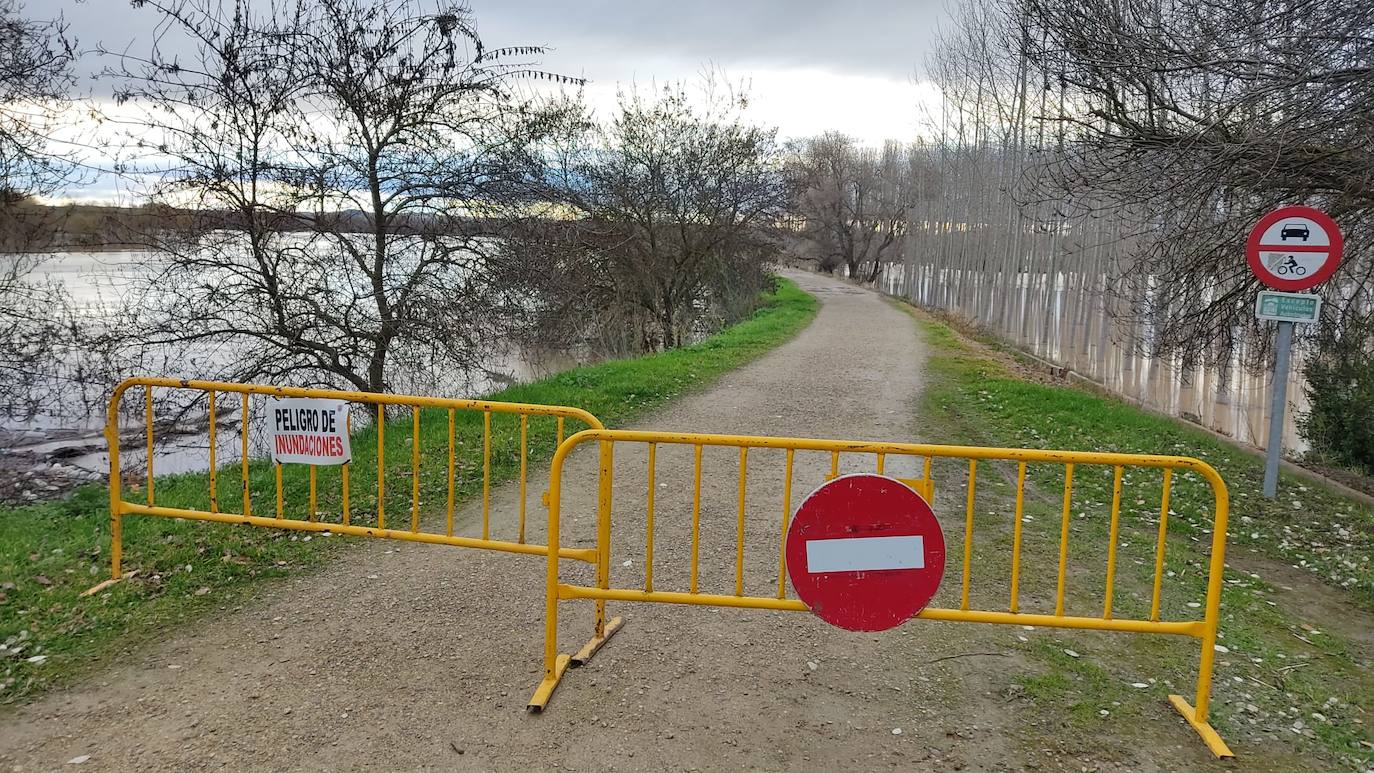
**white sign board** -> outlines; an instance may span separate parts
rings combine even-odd
[[[348,402],[335,399],[297,398],[269,398],[267,402],[267,428],[273,461],[277,463],[300,463],[316,465],[341,465],[351,461],[351,450],[348,432]]]
[[[1257,295],[1256,308],[1256,315],[1258,319],[1300,323],[1309,323],[1316,322],[1320,314],[1321,300],[1319,296],[1306,293],[1289,293],[1270,291],[1262,291]]]

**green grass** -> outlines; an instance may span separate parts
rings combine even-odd
[[[972,429],[1006,445],[1197,456],[1215,467],[1227,483],[1231,498],[1229,545],[1242,550],[1253,548],[1272,558],[1303,569],[1322,582],[1350,592],[1357,603],[1374,612],[1374,507],[1346,497],[1334,490],[1286,471],[1280,475],[1279,496],[1272,501],[1261,496],[1263,465],[1261,457],[1184,423],[1135,408],[1120,400],[1069,387],[1053,386],[1022,380],[959,346],[946,326],[929,321],[923,326],[942,351],[932,367],[953,387],[926,392],[926,407],[932,414],[974,411],[989,427]],[[1175,481],[1186,500],[1199,498],[1206,492],[1199,478]],[[1210,516],[1188,518],[1178,526],[1196,533],[1210,526]],[[1100,485],[1093,493],[1103,496]]]
[[[0,703],[13,703],[70,681],[169,629],[242,602],[268,579],[299,573],[328,560],[348,539],[231,525],[134,516],[124,518],[124,570],[139,574],[89,598],[78,594],[108,576],[110,541],[107,490],[103,484],[83,486],[66,499],[20,507],[0,507],[0,636],[6,646],[1,654]],[[654,355],[589,365],[487,396],[492,400],[575,406],[591,412],[608,426],[618,426],[684,393],[708,386],[720,375],[751,360],[791,338],[812,320],[820,304],[790,281],[780,279],[756,315],[690,347]],[[405,409],[387,419],[385,435],[385,499],[376,497],[376,428],[368,425],[354,432],[349,512],[355,525],[376,525],[381,503],[389,528],[410,527],[412,413]],[[447,497],[448,414],[443,409],[420,411],[420,501],[425,524],[441,524]],[[457,501],[482,496],[483,415],[459,411],[455,416]],[[519,474],[520,425],[517,417],[492,414],[490,484],[511,480]],[[159,477],[154,482],[158,506],[209,509],[209,475],[198,473]],[[285,517],[307,517],[309,488],[308,467],[293,465],[283,467],[282,493]],[[250,463],[250,492],[253,515],[275,514],[275,470],[269,462]],[[322,520],[338,520],[342,511],[338,468],[319,468],[317,509]],[[550,458],[556,441],[553,419],[531,418],[526,429],[530,463]],[[241,511],[241,488],[237,458],[218,474],[220,508],[232,512]],[[529,518],[539,517],[538,492],[530,487]],[[144,492],[130,484],[124,499],[139,502]],[[568,421],[568,435],[583,426]],[[515,534],[492,534],[493,538],[515,539]]]
[[[1367,711],[1374,706],[1374,676],[1368,668],[1368,638],[1345,635],[1369,630],[1374,608],[1374,509],[1301,477],[1284,473],[1276,501],[1260,496],[1263,459],[1198,429],[1086,390],[1025,380],[956,336],[947,325],[916,315],[931,353],[918,415],[925,440],[950,443],[1184,455],[1203,459],[1219,470],[1231,493],[1228,564],[1223,592],[1221,634],[1213,696],[1212,722],[1231,743],[1254,754],[1256,745],[1294,745],[1325,760],[1363,768],[1374,762],[1374,736]],[[1112,718],[1141,716],[1140,702],[1178,691],[1191,699],[1198,651],[1190,639],[1037,631],[1020,648],[1038,669],[1019,681],[1027,698],[1071,719],[1086,740],[1105,709]],[[1165,574],[1160,600],[1163,619],[1196,619],[1202,615],[1213,517],[1211,491],[1199,475],[1183,474],[1174,477],[1168,517]],[[1071,504],[1066,610],[1069,614],[1101,615],[1112,496],[1112,470],[1077,467]],[[1124,480],[1113,608],[1116,617],[1148,617],[1161,506],[1162,473],[1127,470]],[[1064,484],[1063,465],[1030,465],[1027,475],[1021,594],[1038,611],[1053,611]],[[980,466],[974,549],[975,602],[1005,609],[1007,568],[1015,467]],[[1264,577],[1251,555],[1293,567],[1307,593],[1322,596],[1343,613],[1305,607]],[[952,465],[937,471],[937,487],[960,488],[967,470]],[[981,597],[976,582],[986,576]]]

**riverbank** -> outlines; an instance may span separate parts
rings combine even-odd
[[[1260,496],[1263,460],[1217,437],[1088,388],[1050,382],[1012,354],[963,336],[932,316],[895,301],[915,317],[930,348],[927,387],[916,409],[920,427],[936,442],[1186,455],[1204,459],[1221,473],[1231,494],[1230,528],[1213,707],[1216,728],[1245,758],[1268,760],[1262,769],[1306,769],[1314,757],[1364,770],[1374,760],[1374,736],[1368,714],[1374,698],[1374,507],[1285,470],[1275,501]],[[1161,685],[1139,681],[1139,674],[1156,674],[1182,685],[1196,666],[1196,654],[1137,637],[1107,649],[1081,634],[1040,632],[1020,638],[1017,650],[1035,666],[1019,680],[1018,699],[1071,716],[1083,749],[1101,742],[1100,722],[1133,710],[1143,691],[1166,692]],[[1123,513],[1117,580],[1122,604],[1139,606],[1154,567],[1150,557],[1160,504],[1157,479],[1129,485]],[[1205,494],[1196,484],[1176,479],[1167,552],[1170,578],[1190,599],[1203,596],[1210,520],[1206,511],[1190,511],[1182,504]],[[1026,492],[1025,566],[1055,566],[1063,476],[1032,469]],[[1099,605],[1107,524],[1080,514],[1072,521],[1070,556],[1087,554],[1091,567],[1069,584],[1081,588],[1068,601]],[[1112,498],[1110,477],[1084,474],[1074,476],[1074,502],[1103,503]],[[979,495],[1008,508],[1011,487],[993,477],[989,486],[979,485]],[[1064,744],[1066,736],[1051,729],[1024,737],[1025,744]],[[1196,609],[1175,609],[1175,614],[1196,615]]]
[[[325,562],[346,541],[284,532],[154,518],[130,518],[125,524],[125,569],[139,571],[134,578],[86,600],[78,594],[106,576],[109,559],[108,507],[104,485],[87,483],[62,500],[0,508],[0,639],[6,647],[1,653],[0,703],[13,703],[73,679],[151,638],[216,610],[230,610],[265,580],[296,574]],[[493,400],[571,405],[589,410],[609,426],[618,426],[685,393],[705,388],[726,372],[752,360],[796,335],[817,314],[818,302],[791,282],[783,279],[756,315],[695,345],[660,354],[581,367],[533,383],[511,387],[488,396]],[[172,506],[204,496],[207,475],[196,473],[157,479],[159,503]],[[519,471],[506,454],[493,459],[492,483],[508,480]],[[494,426],[493,448],[518,446],[518,426]],[[299,500],[303,475],[286,476],[286,497]],[[469,477],[459,494],[468,499],[481,490]],[[531,446],[531,460],[549,457],[552,447]],[[255,482],[270,474],[269,465],[254,465]],[[402,442],[405,433],[399,425],[388,441]]]

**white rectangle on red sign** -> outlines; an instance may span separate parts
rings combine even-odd
[[[871,571],[897,569],[921,569],[925,567],[924,540],[922,536],[904,536],[845,538],[806,541],[807,571],[811,573]]]
[[[267,417],[268,441],[274,463],[300,463],[318,465],[341,465],[351,461],[351,449],[348,432],[348,403],[344,400],[309,398],[269,398],[267,402]]]

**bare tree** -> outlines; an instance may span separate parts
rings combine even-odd
[[[746,100],[707,81],[698,100],[680,83],[649,97],[635,91],[621,93],[615,115],[603,125],[574,109],[564,117],[561,142],[551,145],[537,198],[547,207],[510,246],[535,265],[522,273],[546,278],[540,289],[545,321],[566,324],[575,319],[595,320],[598,330],[575,329],[569,335],[585,339],[610,331],[610,349],[653,350],[677,347],[695,335],[752,310],[766,281],[766,267],[778,252],[774,230],[785,211],[786,191],[774,129],[745,124],[742,115]]]
[[[800,143],[788,164],[794,192],[793,212],[801,222],[801,234],[822,271],[830,272],[843,265],[849,277],[867,283],[875,280],[890,249],[899,242],[906,228],[909,207],[913,204],[914,172],[910,155],[900,143],[888,141],[881,150],[858,146],[851,138],[837,133],[827,133]]]
[[[1326,1],[1175,4],[1152,0],[974,0],[961,7],[926,68],[942,98],[928,125],[942,195],[913,209],[904,265],[890,276],[919,301],[947,308],[1125,393],[1153,398],[1160,381],[1182,383],[1188,404],[1177,408],[1222,430],[1256,442],[1238,413],[1210,408],[1231,402],[1233,389],[1258,389],[1252,372],[1236,371],[1233,362],[1256,368],[1268,362],[1271,327],[1253,319],[1253,293],[1257,286],[1243,262],[1244,235],[1258,217],[1281,203],[1309,203],[1333,213],[1349,236],[1343,271],[1320,290],[1327,303],[1323,329],[1311,343],[1341,341],[1344,348],[1374,346],[1369,192],[1374,164],[1368,141],[1374,86],[1369,63],[1371,7]]]
[[[465,7],[382,0],[236,2],[226,9],[215,0],[148,2],[163,36],[145,58],[121,55],[108,74],[120,80],[122,101],[147,108],[129,132],[143,164],[161,171],[152,199],[198,212],[192,227],[144,234],[157,254],[133,306],[144,346],[185,350],[198,372],[213,372],[235,380],[276,379],[346,385],[366,391],[460,385],[500,342],[502,327],[522,310],[519,300],[489,280],[494,256],[491,214],[504,208],[530,170],[532,144],[543,124],[539,111],[514,91],[521,78],[557,78],[523,64],[538,47],[485,48]],[[162,52],[188,46],[195,52],[184,60]]]
[[[29,196],[54,192],[76,174],[76,167],[53,149],[50,140],[73,85],[74,44],[66,35],[62,20],[37,21],[26,17],[24,7],[15,0],[0,0],[0,251],[0,358],[0,415],[29,416],[50,403],[63,362],[57,350],[71,335],[71,302],[59,283],[37,278],[36,270],[43,260],[39,252],[50,245],[51,224],[26,202]]]
[[[0,0],[0,176],[3,180],[0,201],[7,203],[29,195],[50,193],[67,180],[76,168],[65,158],[50,147],[50,135],[56,127],[75,81],[72,65],[75,59],[74,43],[66,34],[66,26],[60,19],[40,21],[26,18],[24,6],[16,0]]]
[[[1063,154],[1047,167],[1046,184],[1087,207],[1108,208],[1139,237],[1125,267],[1126,281],[1142,287],[1161,277],[1188,277],[1188,281],[1159,282],[1155,292],[1137,294],[1135,310],[1159,327],[1156,352],[1179,352],[1187,359],[1202,351],[1232,352],[1239,340],[1268,338],[1249,311],[1257,284],[1240,258],[1247,230],[1263,213],[1285,203],[1310,203],[1331,213],[1347,233],[1351,247],[1340,273],[1322,291],[1335,318],[1352,322],[1369,317],[1374,298],[1374,252],[1366,248],[1374,234],[1374,153],[1368,139],[1374,132],[1374,66],[1371,62],[1374,5],[1331,1],[1172,4],[1153,0],[1017,0],[1010,9],[1027,31],[1017,51],[1047,82],[1061,84],[1072,107],[1050,117],[1067,130]],[[1265,362],[1263,346],[1251,348],[1251,363]]]

